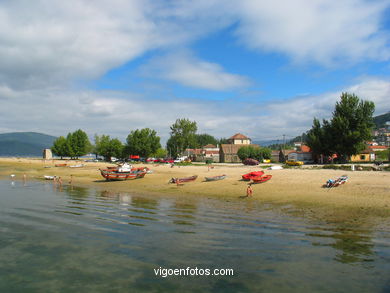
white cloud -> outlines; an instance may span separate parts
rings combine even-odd
[[[389,59],[388,32],[381,31],[381,22],[388,1],[345,0],[341,1],[312,0],[282,1],[235,1],[227,0],[171,1],[145,0],[87,1],[73,0],[54,2],[47,0],[26,1],[17,0],[0,2],[0,83],[15,88],[40,88],[50,85],[66,84],[76,79],[92,79],[100,76],[109,70],[135,59],[148,51],[158,48],[186,47],[190,42],[206,36],[211,33],[235,24],[237,37],[247,46],[256,50],[283,53],[295,60],[304,61],[314,61],[323,64],[350,61],[359,61],[368,59],[385,60]],[[208,88],[223,88],[224,84],[238,85],[244,83],[241,77],[227,73],[217,64],[192,59],[190,64],[177,64],[178,69],[189,68],[188,76],[171,73],[170,78],[194,86],[204,86]],[[213,83],[207,84],[204,72],[217,73],[219,79]],[[198,85],[188,80],[200,78]]]
[[[236,9],[240,22],[237,29],[237,36],[250,48],[283,53],[300,62],[314,61],[323,64],[341,66],[336,62],[357,62],[368,59],[379,60],[388,60],[390,56],[388,32],[382,31],[381,23],[386,9],[389,5],[389,1],[343,0],[344,1],[309,0],[285,1],[281,0],[269,1],[258,1],[242,0]]]
[[[155,58],[147,65],[143,66],[142,71],[144,75],[154,77],[158,76],[159,78],[180,83],[180,84],[191,87],[211,90],[222,91],[230,90],[247,86],[250,84],[249,79],[240,75],[228,73],[218,64],[200,60],[188,52],[181,51],[163,57]]]
[[[15,131],[36,131],[56,135],[64,135],[79,128],[85,130],[91,137],[96,133],[110,135],[124,140],[129,132],[134,129],[148,127],[156,130],[165,142],[169,135],[169,126],[173,124],[177,118],[187,118],[197,121],[200,133],[209,133],[217,137],[229,137],[237,132],[241,132],[255,139],[271,139],[280,138],[283,134],[295,136],[311,128],[313,118],[329,118],[336,102],[343,91],[352,92],[362,98],[376,102],[376,113],[381,114],[389,111],[390,80],[366,79],[355,85],[348,87],[336,92],[325,93],[321,95],[300,97],[278,102],[270,101],[266,103],[251,103],[249,111],[247,106],[233,100],[223,101],[187,100],[178,98],[171,100],[168,105],[165,101],[143,97],[138,94],[122,92],[102,92],[88,91],[72,92],[64,90],[52,90],[16,91],[12,90],[0,91],[0,99],[2,103],[0,110],[0,130],[4,132]]]

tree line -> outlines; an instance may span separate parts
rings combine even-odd
[[[72,133],[70,133],[65,137],[61,136],[55,140],[51,149],[54,154],[62,158],[67,157],[74,159],[92,152],[97,156],[102,156],[107,162],[113,157],[122,159],[127,158],[131,155],[137,155],[144,158],[151,157],[163,158],[168,156],[172,157],[176,157],[188,148],[198,148],[210,144],[216,145],[220,143],[226,143],[227,139],[223,138],[219,140],[213,136],[208,134],[197,134],[197,123],[184,118],[182,119],[177,119],[171,127],[170,137],[167,143],[166,149],[162,148],[159,137],[155,130],[147,128],[133,130],[127,137],[125,144],[116,138],[112,138],[108,135],[94,135],[94,145],[90,142],[86,133],[80,129]]]

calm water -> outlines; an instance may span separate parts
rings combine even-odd
[[[0,181],[0,292],[267,292],[390,292],[390,227],[385,224],[369,229],[344,227],[339,224],[325,224],[302,218],[290,216],[282,210],[292,211],[293,207],[276,209],[271,206],[245,199],[228,201],[205,199],[186,200],[173,198],[155,198],[66,186],[61,190],[54,188],[50,182],[29,182],[25,185],[21,182]],[[165,278],[155,275],[154,268],[234,268],[234,276],[172,276]]]

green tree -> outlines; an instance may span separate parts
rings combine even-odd
[[[100,135],[102,136],[95,135],[95,145],[96,153],[101,156],[103,156],[106,161],[110,161],[112,157],[121,158],[123,153],[123,149],[124,147],[122,143],[119,139],[111,139],[109,135]]]
[[[195,134],[197,145],[198,147],[202,147],[209,144],[217,145],[218,144],[218,140],[214,137],[211,135],[205,133],[203,134]]]
[[[195,136],[197,129],[197,125],[195,121],[191,121],[185,118],[183,119],[177,119],[175,123],[170,127],[171,131],[170,136],[167,143],[167,149],[171,155],[175,157],[182,153],[185,149],[190,148],[196,148],[197,144],[196,135]]]
[[[248,158],[254,159],[259,161],[260,162],[264,159],[270,159],[272,154],[271,149],[267,148],[262,148],[258,146],[249,145],[240,147],[237,153],[238,156],[242,161]]]
[[[332,134],[331,125],[328,120],[323,120],[322,126],[318,119],[314,118],[313,123],[312,129],[308,132],[307,136],[306,143],[311,149],[315,156],[322,155],[328,157],[333,154],[332,147]]]
[[[374,125],[372,116],[374,112],[375,106],[373,102],[361,100],[355,94],[342,93],[340,101],[336,103],[331,121],[323,120],[323,125],[315,118],[312,129],[308,132],[307,143],[315,154],[328,156],[335,153],[340,161],[345,162],[351,155],[355,155],[365,148],[365,141],[371,139],[371,133]]]
[[[127,138],[127,144],[125,148],[126,155],[138,155],[142,157],[148,157],[152,154],[156,152],[161,146],[160,141],[160,137],[156,135],[156,131],[148,128],[146,128],[139,130],[131,131]]]
[[[53,143],[53,145],[51,148],[52,152],[56,155],[61,157],[62,160],[63,158],[63,157],[68,155],[67,148],[67,142],[65,138],[66,137],[61,136],[60,137],[56,139]]]
[[[164,148],[159,148],[154,154],[153,152],[153,157],[158,158],[165,158],[167,155],[167,150],[163,149]]]
[[[351,156],[356,154],[365,149],[365,142],[371,139],[372,135],[372,130],[374,126],[373,117],[375,106],[373,102],[360,100],[355,94],[342,93],[340,102],[337,101],[331,122],[333,148],[338,157],[342,161],[346,161]]]
[[[91,146],[90,142],[86,133],[80,129],[72,133],[69,133],[66,140],[67,140],[68,155],[72,158],[77,158],[81,156],[85,155],[91,150]]]

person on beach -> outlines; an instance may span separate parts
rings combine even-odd
[[[247,195],[247,197],[251,197],[253,194],[253,190],[250,183],[249,182],[246,193]]]

